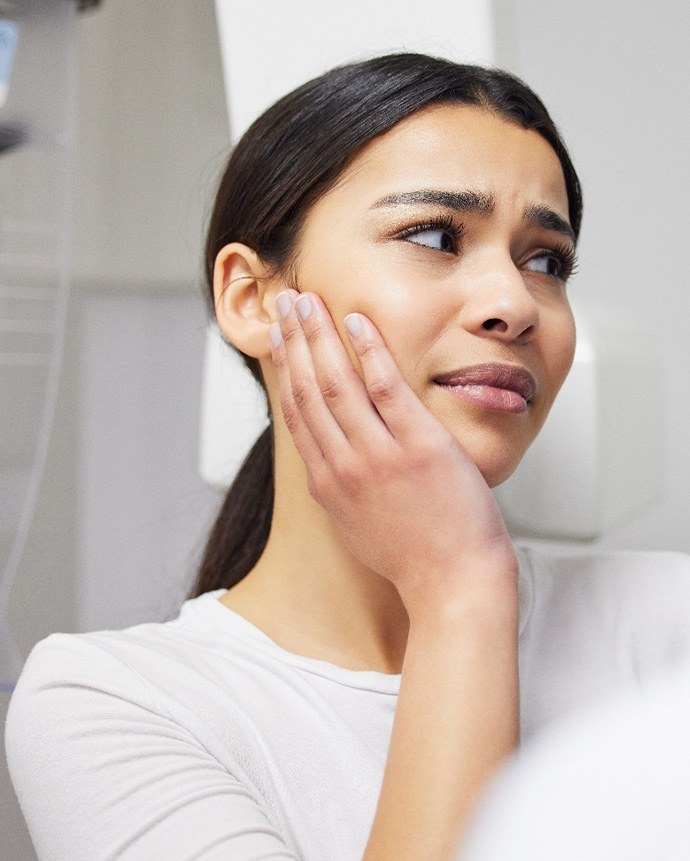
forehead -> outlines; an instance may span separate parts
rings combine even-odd
[[[318,203],[328,207],[344,201],[370,206],[379,198],[391,194],[428,188],[457,191],[469,189],[495,197],[500,206],[547,205],[564,218],[568,220],[568,199],[560,161],[549,143],[535,131],[527,130],[487,109],[464,105],[440,105],[424,109],[400,122],[390,130],[367,144],[344,171],[338,182]]]

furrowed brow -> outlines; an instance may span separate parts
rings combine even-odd
[[[489,214],[494,211],[495,201],[492,196],[470,190],[458,192],[428,189],[390,194],[376,201],[371,208],[392,207],[407,205],[430,204],[445,207],[462,213],[473,212],[481,214]]]
[[[548,207],[544,205],[534,205],[526,208],[523,214],[523,219],[527,222],[533,223],[547,230],[557,232],[567,236],[574,244],[576,240],[575,232],[569,223]]]

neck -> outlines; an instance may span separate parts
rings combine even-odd
[[[389,581],[363,566],[346,547],[332,518],[308,493],[305,468],[290,442],[276,438],[276,492],[270,537],[264,552],[254,569],[223,597],[223,603],[249,620],[280,645],[290,651],[330,662],[351,669],[400,673],[408,632],[408,617],[396,589]]]

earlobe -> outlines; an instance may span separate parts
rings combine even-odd
[[[224,337],[242,352],[256,358],[267,357],[270,353],[268,332],[273,318],[270,300],[276,289],[264,263],[252,249],[240,243],[231,243],[221,249],[216,258],[214,268],[214,301],[217,322]]]

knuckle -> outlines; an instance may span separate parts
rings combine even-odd
[[[392,378],[385,376],[377,376],[368,381],[367,385],[367,389],[372,399],[376,402],[384,403],[392,401],[396,394],[396,385]]]
[[[360,344],[357,351],[360,358],[365,360],[375,354],[376,346],[371,340],[367,340]]]
[[[311,389],[311,382],[304,378],[298,378],[292,381],[292,397],[298,409],[300,409],[306,405],[310,399]]]
[[[348,460],[339,460],[333,467],[334,476],[338,485],[346,491],[350,495],[355,495],[359,490],[361,483],[361,474],[357,465]]]
[[[425,470],[436,461],[431,450],[425,447],[411,452],[409,456],[409,469],[414,472],[427,471]]]
[[[344,382],[341,376],[336,374],[329,374],[320,381],[320,388],[325,401],[330,402],[336,401],[340,399],[344,392]]]
[[[414,446],[408,455],[411,470],[424,471],[435,467],[441,462],[446,463],[452,454],[451,438],[449,434],[447,440],[445,434],[436,435],[425,433],[419,440],[418,444]]]
[[[323,337],[326,332],[326,322],[312,315],[308,322],[309,325],[303,329],[306,340],[311,344]]]
[[[290,431],[293,432],[297,429],[300,419],[299,410],[293,400],[283,399],[281,402],[282,412],[285,423]]]
[[[300,326],[295,323],[287,322],[283,324],[282,332],[283,338],[286,343],[291,343],[302,338],[302,331]]]
[[[403,453],[397,447],[380,451],[375,465],[376,475],[382,480],[386,480],[391,476],[396,475],[401,469],[406,470],[406,459]]]
[[[326,508],[332,500],[334,488],[333,483],[333,475],[327,460],[322,460],[318,463],[312,464],[308,470],[307,477],[307,488],[313,499]]]

